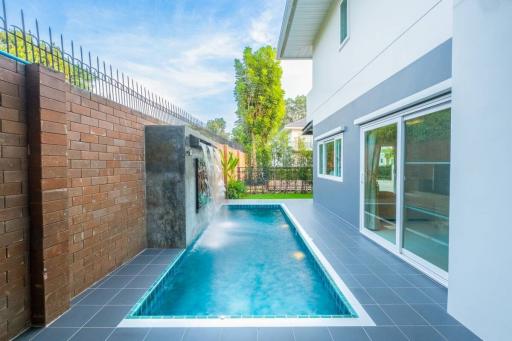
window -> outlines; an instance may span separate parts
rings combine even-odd
[[[342,169],[343,171],[342,162],[343,138],[342,134],[319,141],[318,144],[318,174],[320,177],[327,178],[339,181],[343,180],[342,179]]]
[[[348,37],[348,0],[342,0],[340,4],[340,45],[343,45],[346,41]]]

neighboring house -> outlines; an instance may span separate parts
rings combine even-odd
[[[303,135],[303,130],[307,123],[306,117],[302,119],[298,120],[285,125],[282,129],[289,132],[289,145],[293,151],[297,151],[299,148],[299,141],[302,140],[304,144],[307,149],[312,149],[312,141],[313,143],[312,135]]]
[[[512,306],[512,268],[511,225],[508,213],[512,207],[510,171],[512,164],[509,139],[512,122],[508,100],[512,81],[512,48],[510,42],[512,31],[512,5],[511,1],[443,0],[398,0],[382,1],[360,0],[287,0],[277,55],[282,59],[313,59],[313,86],[307,100],[308,111],[307,122],[312,121],[314,136],[314,200],[356,227],[366,236],[448,288],[448,311],[483,339],[500,340],[509,338],[512,333],[508,307]],[[383,177],[384,168],[393,174]],[[484,308],[487,313],[477,313]]]

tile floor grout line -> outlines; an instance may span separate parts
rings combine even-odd
[[[333,336],[329,327],[326,327],[328,333],[331,339],[331,341],[335,341]]]

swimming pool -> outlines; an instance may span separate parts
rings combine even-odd
[[[197,325],[198,321],[206,325],[217,325],[214,321],[224,325],[253,324],[257,321],[266,321],[273,325],[286,325],[292,320],[308,321],[313,325],[323,325],[327,321],[336,322],[353,320],[357,326],[362,322],[367,325],[373,323],[350,292],[347,300],[346,289],[340,278],[334,278],[325,267],[325,260],[311,243],[310,238],[293,223],[282,205],[224,205],[210,224],[191,246],[185,250],[133,308],[122,324],[129,326],[138,325],[137,321],[156,322],[161,325],[164,319],[168,325]]]

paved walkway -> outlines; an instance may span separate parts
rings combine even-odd
[[[310,200],[287,200],[285,205],[306,230],[321,251],[376,323],[376,327],[295,328],[115,328],[147,289],[180,251],[173,249],[147,249],[125,265],[95,284],[73,300],[71,309],[45,329],[31,329],[21,336],[18,340],[114,340],[129,341],[133,340],[200,341],[217,340],[252,341],[322,341],[355,340],[375,341],[426,340],[453,340],[470,341],[479,339],[446,312],[447,290],[360,234],[357,230],[327,210],[315,204]]]

